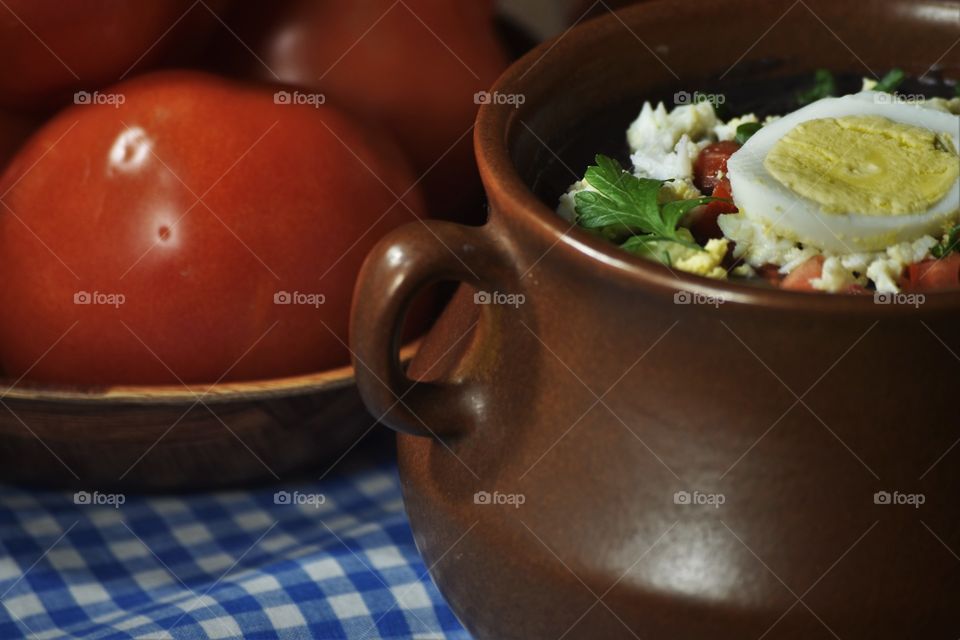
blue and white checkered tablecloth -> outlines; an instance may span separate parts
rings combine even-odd
[[[244,491],[155,496],[65,493],[0,486],[0,639],[15,638],[282,638],[468,638],[431,581],[416,550],[403,509],[395,465],[383,452],[383,439],[376,439],[322,480]]]

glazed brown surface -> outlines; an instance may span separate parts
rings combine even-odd
[[[685,2],[651,1],[580,28],[528,55],[499,80],[497,91],[525,95],[525,105],[482,108],[475,136],[478,158],[491,206],[490,222],[480,230],[440,224],[405,227],[380,243],[364,267],[355,301],[352,336],[361,393],[370,408],[401,432],[400,461],[406,504],[419,548],[438,585],[465,626],[480,638],[956,638],[960,564],[956,402],[951,391],[960,377],[960,293],[929,295],[920,306],[874,304],[873,298],[791,293],[699,279],[624,254],[557,219],[538,181],[558,157],[565,162],[570,132],[647,97],[697,89],[705,83],[795,77],[821,67],[870,76],[898,66],[919,77],[937,62],[947,77],[960,77],[960,2],[874,0],[858,3],[769,1]],[[470,289],[462,289],[410,371],[433,382],[410,383],[396,363],[390,327],[420,285],[439,279],[463,280],[478,291],[523,296],[521,304],[478,304]],[[485,503],[479,491],[498,497],[504,504]],[[571,183],[583,167],[568,168]]]

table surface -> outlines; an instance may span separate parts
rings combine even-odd
[[[469,638],[439,594],[417,552],[403,508],[390,434],[381,433],[361,444],[323,478],[321,469],[301,481],[240,491],[155,496],[39,491],[0,485],[0,638],[336,638]]]

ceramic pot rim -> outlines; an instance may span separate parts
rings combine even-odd
[[[536,236],[580,270],[661,296],[671,296],[679,291],[724,298],[724,302],[802,312],[889,317],[921,317],[931,313],[960,309],[960,291],[923,294],[926,302],[918,308],[900,304],[877,305],[871,295],[852,295],[821,293],[805,293],[763,288],[743,283],[719,280],[673,271],[661,264],[623,252],[613,245],[570,225],[538,198],[524,182],[510,155],[511,130],[520,124],[519,111],[514,105],[486,103],[479,109],[474,136],[476,155],[485,187],[498,208],[497,214],[510,218],[522,231]],[[539,46],[509,67],[491,89],[491,93],[531,95],[524,88],[540,85],[558,85],[549,79],[583,51],[634,21],[642,21],[646,15],[676,2],[672,0],[649,0],[644,3],[590,20]],[[550,102],[541,98],[525,108],[534,111]],[[495,216],[489,224],[497,227]],[[517,242],[523,244],[523,238],[513,238]]]

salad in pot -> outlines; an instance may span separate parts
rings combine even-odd
[[[832,74],[820,70],[815,87],[797,98],[803,106],[790,113],[761,120],[751,113],[724,121],[711,100],[694,100],[670,110],[647,102],[626,133],[632,169],[627,172],[616,159],[601,155],[560,199],[558,213],[578,226],[603,236],[625,250],[664,263],[672,269],[717,279],[752,279],[790,290],[847,293],[960,290],[960,92],[956,98],[932,98],[894,93],[905,74],[896,69],[879,81],[864,80],[862,92],[836,97]]]

